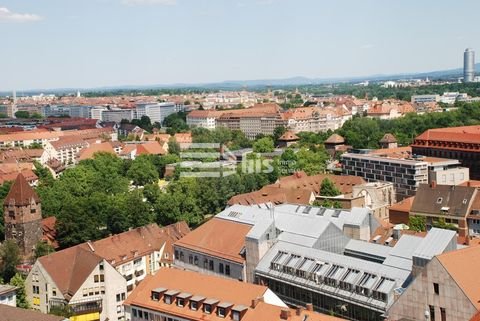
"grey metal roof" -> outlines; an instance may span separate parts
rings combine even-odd
[[[345,247],[345,250],[366,254],[380,258],[385,259],[389,255],[393,248],[388,246],[367,242],[353,239],[349,241]]]
[[[256,270],[257,274],[274,278],[303,287],[308,287],[316,291],[350,302],[361,303],[371,308],[382,310],[386,309],[393,300],[393,290],[403,285],[410,275],[410,271],[397,268],[325,251],[279,241],[271,248],[258,264]],[[383,293],[388,297],[386,302],[373,298],[371,290]],[[340,284],[350,283],[351,290],[342,289]],[[295,266],[290,265],[292,254],[295,258]],[[356,293],[356,285],[363,289],[361,293]],[[335,280],[335,284],[327,280]]]
[[[272,221],[275,221],[275,226],[280,230],[314,237],[318,237],[325,228],[331,223],[342,229],[345,224],[357,226],[368,226],[370,210],[365,208],[355,208],[350,211],[342,210],[328,209],[317,207],[312,207],[289,204],[282,205],[268,208],[255,205],[255,206],[234,205],[217,214],[216,217],[253,225],[261,224],[261,228],[254,229],[247,235],[254,238],[259,236]]]
[[[205,297],[204,296],[196,295],[192,297],[191,296],[190,301],[200,302],[199,301],[205,300]]]
[[[169,291],[165,292],[165,295],[172,296],[174,296],[178,294],[179,293],[181,292],[177,290],[167,290]]]
[[[432,228],[427,235],[422,241],[413,254],[413,256],[430,260],[436,255],[440,254],[448,250],[453,250],[450,248],[453,242],[456,249],[456,232],[449,230],[434,228]]]

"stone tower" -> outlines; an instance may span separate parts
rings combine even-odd
[[[40,199],[32,187],[28,183],[23,175],[19,174],[17,177],[4,201],[5,239],[15,241],[19,247],[20,252],[24,259],[28,260],[32,258],[35,246],[42,238],[42,233],[41,222],[42,220]]]

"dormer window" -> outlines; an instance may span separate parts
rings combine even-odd
[[[226,314],[226,309],[222,307],[218,307],[217,310],[217,315],[220,317],[225,318]]]
[[[240,312],[236,311],[232,311],[232,320],[235,321],[239,321],[240,319]]]
[[[195,311],[198,310],[198,303],[194,301],[191,301],[190,304],[190,309]]]
[[[442,197],[438,197],[437,200],[437,204],[441,204],[443,200],[443,198]]]
[[[186,306],[185,305],[185,300],[182,298],[177,298],[177,306],[182,307]]]
[[[204,304],[204,309],[203,307],[204,313],[211,314],[212,310],[212,308],[210,304]]]
[[[172,297],[169,295],[165,295],[164,300],[165,303],[167,304],[171,304],[172,302]]]
[[[160,293],[156,292],[151,291],[153,292],[152,293],[151,297],[153,301],[159,301],[160,297]]]

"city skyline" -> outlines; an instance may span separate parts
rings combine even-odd
[[[207,1],[175,0],[93,0],[84,2],[52,0],[42,2],[6,0],[0,6],[0,29],[7,45],[0,54],[0,68],[5,76],[0,79],[0,91],[60,88],[87,88],[111,86],[222,82],[226,80],[275,79],[301,76],[312,78],[364,77],[371,75],[424,72],[436,70],[462,68],[464,48],[479,49],[480,31],[475,26],[475,14],[480,8],[480,4],[473,1],[463,1],[454,8],[463,15],[450,16],[451,4],[445,2],[424,1],[420,4],[410,1],[399,3],[372,1],[341,1],[334,3],[283,0]]]

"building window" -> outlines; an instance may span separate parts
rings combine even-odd
[[[198,308],[198,303],[195,301],[191,301],[190,305],[190,309],[196,311]]]
[[[204,304],[204,312],[208,314],[211,314],[211,310],[212,308],[210,304]]]
[[[94,282],[97,283],[99,282],[99,275],[94,275]]]
[[[219,273],[223,274],[224,272],[224,267],[223,263],[219,263]]]
[[[132,310],[132,312],[134,317],[137,317],[137,311],[134,307]]]
[[[219,307],[217,309],[217,313],[219,317],[223,317],[223,319],[226,315],[226,311],[225,308]]]
[[[199,261],[197,256],[194,256],[194,264],[198,266],[198,261]]]
[[[165,299],[164,300],[166,304],[171,304],[172,298],[170,295],[165,295]]]
[[[214,264],[213,260],[210,260],[209,263],[209,269],[212,271],[214,271]]]
[[[182,298],[177,298],[177,306],[182,307],[184,307],[185,303],[185,300]]]
[[[434,291],[435,294],[439,295],[439,284],[437,283],[433,283]]]
[[[190,254],[188,260],[189,258],[189,264],[193,264],[193,255]]]
[[[434,306],[430,305],[429,304],[430,320],[431,321],[435,321],[435,310]]]
[[[446,321],[446,313],[445,308],[440,307],[442,308],[440,308],[441,316],[441,321]]]
[[[120,297],[121,298],[120,294],[117,294],[116,297],[116,302],[120,302],[121,301]],[[152,292],[152,298],[153,296],[154,292],[153,294]]]
[[[227,263],[227,265],[225,265],[225,274],[229,276],[230,274],[230,267]]]
[[[237,311],[233,311],[232,313],[232,317],[233,321],[239,321],[240,319],[240,313]]]

